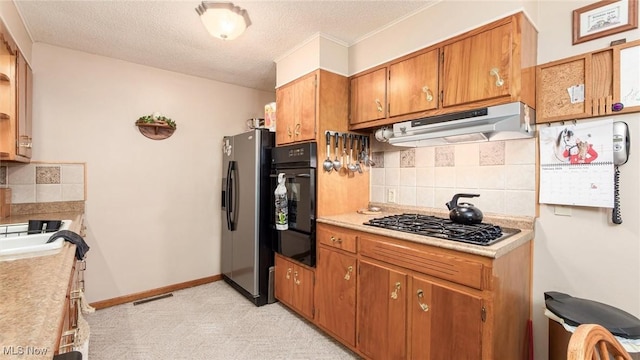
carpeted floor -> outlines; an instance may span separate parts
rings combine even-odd
[[[134,306],[130,303],[100,310],[84,316],[90,325],[89,360],[112,360],[116,359],[139,360],[179,359],[234,360],[249,359],[253,360],[358,359],[356,355],[289,310],[279,303],[256,307],[222,280],[212,283],[174,292],[174,296]]]

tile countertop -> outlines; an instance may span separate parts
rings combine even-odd
[[[8,351],[17,358],[27,357],[31,359],[51,359],[54,353],[63,314],[66,294],[75,258],[75,245],[66,242],[58,254],[4,261],[0,261],[0,342],[4,355]],[[80,233],[83,213],[66,212],[64,213],[54,213],[23,215],[0,219],[0,224],[27,222],[30,219],[60,220],[67,219],[74,220],[69,230]],[[22,350],[23,355],[19,355]]]
[[[382,212],[372,215],[366,215],[358,213],[349,213],[318,218],[316,222],[338,226],[355,230],[433,246],[448,249],[469,253],[491,258],[498,258],[534,238],[534,217],[489,216],[485,214],[483,222],[510,228],[520,229],[520,232],[489,246],[483,246],[419,235],[365,225],[362,224],[370,219],[391,215],[406,213],[415,213],[448,218],[448,211],[414,207],[390,207],[386,204],[381,206]]]

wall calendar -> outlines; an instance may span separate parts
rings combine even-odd
[[[608,119],[576,124],[539,127],[540,164],[540,192],[539,203],[613,208],[614,202],[614,176],[613,153],[613,119]]]

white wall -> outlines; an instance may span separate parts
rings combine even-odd
[[[346,44],[318,33],[313,36],[289,51],[275,60],[277,69],[276,80],[276,88],[281,86],[317,69],[323,69],[339,75],[348,76],[348,48]]]
[[[86,203],[87,241],[91,247],[86,275],[87,297],[90,302],[103,300],[209,276],[220,274],[220,229],[221,149],[223,136],[243,131],[246,119],[263,116],[265,104],[274,100],[274,93],[253,90],[43,44],[35,43],[33,48],[34,88],[34,142],[33,159],[41,161],[78,161],[87,163],[87,199]],[[177,131],[167,140],[152,140],[143,136],[134,125],[137,117],[159,111],[177,122]]]
[[[640,171],[640,141],[632,144],[630,161],[621,168],[622,225],[611,225],[609,210],[573,206],[571,216],[558,216],[554,214],[555,206],[541,205],[535,229],[533,283],[533,310],[535,353],[535,359],[548,359],[548,320],[543,314],[545,291],[560,291],[575,296],[607,303],[640,317],[640,224],[640,189],[637,183]],[[594,1],[552,1],[542,0],[538,2],[496,1],[444,1],[356,44],[349,48],[349,73],[354,74],[509,14],[524,8],[538,30],[538,64],[607,47],[612,40],[625,38],[630,41],[640,38],[640,30],[634,30],[572,46],[572,30],[571,15],[573,10],[589,4]],[[640,114],[615,116],[631,125],[631,139],[640,139]]]
[[[640,191],[637,180],[640,174],[640,123],[640,113],[613,117],[617,121],[626,121],[630,126],[632,143],[630,161],[621,168],[621,204],[623,225],[610,225],[610,212],[604,209],[573,207],[571,217],[554,215],[554,206],[542,205],[536,227],[534,259],[534,330],[536,359],[547,359],[547,319],[541,314],[544,303],[543,292],[553,290],[613,305],[640,318],[640,226],[638,222],[640,215]],[[538,64],[607,47],[611,41],[623,38],[632,41],[640,38],[640,30],[634,30],[572,46],[572,28],[571,15],[573,10],[593,3],[593,1],[539,1]]]

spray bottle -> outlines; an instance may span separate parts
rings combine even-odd
[[[287,191],[285,183],[285,173],[280,173],[278,176],[278,184],[274,192],[275,198],[275,222],[277,230],[288,230],[288,206]]]

